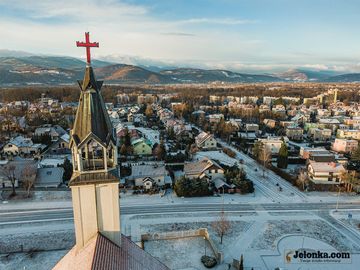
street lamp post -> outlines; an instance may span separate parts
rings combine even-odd
[[[338,210],[339,203],[340,189],[340,183],[338,186],[338,194],[337,198],[336,211],[335,212],[339,211]]]
[[[204,241],[204,251],[206,257],[206,237],[205,236],[203,237]]]

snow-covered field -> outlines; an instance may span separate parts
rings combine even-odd
[[[288,220],[275,220],[267,221],[264,225],[263,230],[260,234],[259,233],[251,244],[251,248],[260,250],[277,249],[277,240],[281,239],[285,235],[289,235],[293,234],[311,237],[322,241],[332,246],[338,250],[345,251],[360,251],[360,246],[357,246],[347,240],[346,237],[338,232],[324,221],[319,219],[312,220],[298,220],[294,221]]]
[[[205,245],[206,247],[206,254],[209,256],[214,256],[211,249],[210,244],[201,237],[192,237],[190,238],[169,240],[151,241],[145,242],[145,251],[149,252],[153,256],[157,258],[161,261],[171,269],[188,269],[186,270],[195,269],[199,269],[203,270],[207,269],[202,264],[200,260],[201,256],[205,254]]]
[[[68,250],[58,250],[54,251],[46,251],[30,253],[24,253],[4,254],[0,255],[0,269],[9,270],[47,270],[51,269],[56,264],[58,260],[66,254]]]
[[[159,231],[163,232],[204,228],[208,228],[210,234],[215,243],[225,256],[223,264],[215,269],[226,269],[228,263],[244,254],[245,267],[257,269],[273,269],[280,267],[287,269],[297,269],[301,266],[305,269],[339,269],[339,265],[335,264],[317,265],[286,265],[284,258],[285,247],[296,249],[304,247],[308,248],[344,251],[353,252],[352,259],[354,263],[360,262],[360,243],[356,244],[343,231],[339,230],[326,220],[319,216],[316,211],[312,212],[301,211],[279,212],[267,212],[260,209],[255,213],[227,213],[228,217],[232,224],[231,232],[225,236],[222,246],[211,226],[211,222],[218,216],[214,213],[188,214],[184,213],[180,214],[138,215],[124,218],[123,229],[135,239],[141,234]],[[189,269],[203,269],[198,264],[204,247],[190,241],[188,245],[184,239],[180,240],[152,241],[146,243],[146,249],[155,256],[164,258],[173,269],[188,269],[190,260],[195,267]],[[357,269],[351,267],[355,265],[347,264],[343,269]],[[174,257],[172,262],[169,258],[178,253],[182,256]],[[183,256],[189,260],[182,260]]]

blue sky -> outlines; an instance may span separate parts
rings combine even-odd
[[[360,71],[360,35],[357,30],[360,23],[360,0],[350,0],[156,0],[39,0],[35,1],[13,0],[0,0],[0,29],[1,39],[0,48],[26,51],[37,53],[82,57],[84,52],[74,46],[75,40],[83,39],[83,31],[90,31],[95,41],[100,41],[100,48],[93,51],[96,57],[110,60],[127,61],[138,59],[152,63],[162,63],[174,65],[193,66],[264,72],[299,67],[318,69],[332,69],[340,71]]]

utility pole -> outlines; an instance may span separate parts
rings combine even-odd
[[[340,189],[340,183],[338,186],[338,194],[337,198],[336,211],[335,212],[339,211],[338,210],[339,203]]]

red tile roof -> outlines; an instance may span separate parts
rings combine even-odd
[[[113,270],[169,270],[169,268],[146,252],[124,235],[122,235],[121,244],[121,248],[102,235],[99,232],[88,244],[79,251],[77,251],[75,247],[68,252],[58,263],[53,269],[58,270],[66,269],[67,270]]]

